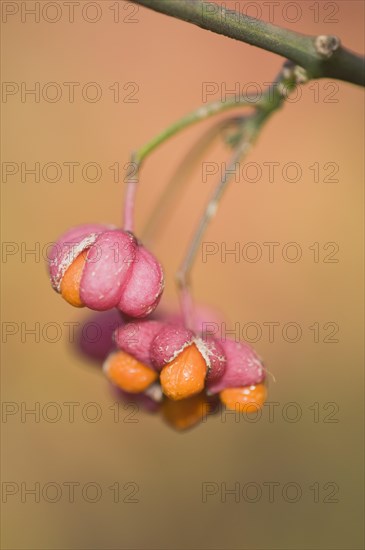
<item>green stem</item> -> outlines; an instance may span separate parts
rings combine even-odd
[[[237,127],[242,121],[242,117],[236,117],[227,119],[220,120],[202,134],[192,145],[174,171],[165,188],[158,198],[156,203],[150,215],[145,224],[141,234],[141,240],[147,246],[155,240],[159,232],[165,224],[167,219],[173,215],[174,210],[172,206],[177,199],[178,193],[180,193],[190,179],[191,174],[203,155],[212,144],[215,139],[226,130]]]
[[[236,97],[230,98],[225,101],[217,101],[202,106],[177,121],[160,133],[134,153],[134,161],[140,166],[146,157],[155,149],[165,141],[172,137],[184,129],[204,120],[212,116],[237,107],[249,106],[254,107],[259,107],[261,102],[250,102],[249,97],[245,96],[246,97]]]
[[[163,131],[135,152],[132,155],[130,164],[133,169],[127,180],[127,186],[124,204],[124,214],[123,229],[130,232],[134,232],[134,214],[136,194],[139,177],[139,172],[143,162],[157,147],[176,134],[189,126],[230,109],[240,107],[254,107],[256,112],[256,117],[262,116],[265,117],[267,113],[272,111],[273,106],[280,105],[285,98],[292,87],[296,85],[303,76],[296,66],[291,61],[286,61],[278,77],[259,99],[255,97],[250,100],[250,96],[242,96],[230,98],[225,101],[217,101],[203,106],[183,117]]]
[[[200,107],[196,110],[183,117],[156,136],[139,149],[133,153],[130,164],[133,170],[127,179],[127,187],[124,205],[124,218],[123,227],[125,231],[133,232],[134,228],[134,213],[135,199],[139,176],[139,171],[144,160],[160,145],[187,127],[230,109],[246,106],[258,108],[265,108],[265,102],[263,96],[261,106],[261,98],[255,102],[249,100],[249,96],[243,97],[234,97],[224,101],[217,101]]]
[[[333,36],[320,35],[316,37],[297,33],[225,8],[217,4],[199,0],[131,0],[135,3],[159,12],[196,25],[204,29],[256,46],[284,57],[304,68],[307,72],[308,78],[333,78],[364,86],[365,82],[365,67],[364,58],[341,46],[339,39]]]

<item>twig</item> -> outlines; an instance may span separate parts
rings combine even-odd
[[[253,18],[235,11],[229,10],[215,3],[198,0],[131,0],[135,3],[144,6],[153,10],[196,25],[202,28],[261,48],[284,57],[305,69],[309,79],[326,77],[333,78],[364,86],[365,82],[365,67],[364,58],[341,46],[339,37],[329,35],[309,36],[276,26],[270,23]]]

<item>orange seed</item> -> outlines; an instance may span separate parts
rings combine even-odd
[[[117,386],[125,391],[132,393],[138,393],[142,392],[154,382],[158,376],[156,372],[130,355],[122,351],[118,351],[110,356],[107,360],[105,368],[105,372],[109,380],[110,380]]]
[[[220,398],[222,402],[228,409],[235,410],[238,412],[244,413],[257,412],[263,405],[266,400],[267,394],[267,390],[265,384],[256,384],[258,385],[253,385],[234,388],[228,388],[220,392]]]
[[[83,271],[86,259],[86,250],[77,256],[77,257],[68,268],[65,273],[62,280],[61,285],[61,295],[67,302],[76,307],[84,307],[80,297],[80,284]]]
[[[186,398],[201,392],[203,390],[207,370],[207,366],[205,360],[194,343],[187,347],[174,359],[163,367],[160,376],[161,385],[164,393],[172,400],[178,400]]]

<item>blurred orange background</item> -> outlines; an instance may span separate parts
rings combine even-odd
[[[204,83],[216,83],[218,91],[210,99],[221,99],[221,89],[244,88],[250,81],[262,87],[274,79],[283,61],[280,57],[128,3],[83,0],[75,7],[73,23],[66,2],[58,2],[59,10],[40,1],[40,22],[21,10],[34,8],[35,2],[2,2],[3,145],[2,218],[3,253],[2,264],[2,399],[7,413],[12,402],[14,413],[2,416],[3,549],[305,549],[363,549],[363,188],[364,108],[362,88],[345,83],[323,80],[302,87],[299,101],[290,101],[269,122],[247,160],[262,168],[262,176],[257,182],[233,181],[203,241],[217,244],[219,252],[202,263],[200,254],[192,273],[195,300],[224,312],[228,328],[255,323],[263,330],[255,345],[277,382],[269,381],[269,402],[276,403],[274,420],[270,421],[267,408],[257,423],[220,414],[183,435],[175,432],[157,416],[138,411],[136,424],[125,421],[128,410],[115,423],[112,409],[115,399],[99,368],[73,350],[65,323],[81,323],[89,313],[73,309],[51,290],[41,252],[70,226],[90,221],[121,223],[124,166],[132,152],[174,121],[201,104]],[[364,3],[359,1],[315,2],[279,2],[273,23],[307,34],[337,34],[348,48],[364,53]],[[186,192],[178,199],[152,248],[165,267],[167,282],[164,300],[177,304],[174,277],[217,176],[202,180],[201,164],[186,184]],[[212,119],[182,133],[156,151],[143,167],[137,201],[137,234],[140,233],[158,198],[189,146],[213,123]],[[99,484],[103,496],[93,504],[77,492],[72,504],[65,494],[55,503],[25,495],[21,485],[71,482]],[[87,422],[78,412],[71,424],[64,403],[97,404],[103,414],[99,422]],[[250,241],[262,250],[262,258],[255,263],[229,256],[222,262],[221,247],[243,249]],[[63,416],[56,422],[21,414],[22,408],[42,407],[51,402],[60,405]],[[21,163],[29,170],[37,162],[43,167],[52,161],[63,168],[59,182],[23,173]],[[267,2],[224,2],[245,13],[268,18]],[[204,162],[226,163],[228,151],[218,144],[205,155]],[[283,259],[282,250],[292,241],[298,244],[303,256],[295,263]],[[299,164],[302,176],[295,184],[282,174],[286,163]],[[302,334],[295,344],[282,335],[287,322],[298,324]],[[57,323],[63,334],[53,344],[42,332],[47,323]],[[262,496],[254,503],[240,490],[249,482],[262,489]],[[282,490],[290,482],[303,492],[297,502],[288,502]],[[137,503],[124,502],[130,481],[138,485]],[[95,162],[102,173],[94,183],[92,168],[85,178],[81,167]],[[273,263],[269,261],[266,242],[279,242]],[[279,162],[274,181],[269,182],[267,162]],[[115,504],[110,486],[119,482],[122,500]],[[278,323],[274,341],[269,341],[267,323]],[[71,183],[65,163],[75,162],[75,181]],[[279,483],[272,503],[267,490],[269,482]],[[39,100],[20,92],[39,86]],[[75,82],[75,101],[70,103],[67,82]],[[324,181],[335,165],[337,182]],[[300,409],[301,418],[291,423],[287,416]],[[208,481],[216,492],[202,499]],[[99,102],[89,101],[96,89],[102,92]],[[39,337],[25,333],[38,323]],[[239,497],[223,492],[238,485]],[[119,162],[118,182],[110,167]],[[319,181],[315,182],[313,164],[319,166]],[[334,249],[336,263],[324,261]],[[335,342],[326,342],[335,326]],[[61,88],[60,100],[49,100]]]

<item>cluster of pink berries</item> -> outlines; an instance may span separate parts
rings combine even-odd
[[[266,397],[265,372],[262,362],[254,350],[247,344],[228,339],[224,341],[202,334],[197,323],[194,331],[186,328],[180,318],[153,317],[142,319],[154,311],[160,300],[164,285],[163,272],[160,264],[154,257],[131,233],[99,225],[84,225],[70,230],[55,243],[49,259],[49,269],[52,286],[72,305],[102,311],[117,307],[123,315],[113,337],[117,349],[106,358],[103,369],[108,379],[121,390],[130,394],[145,396],[162,404],[166,419],[178,428],[190,427],[202,418],[203,408],[215,396],[219,396],[221,402],[230,409],[249,412],[263,405]]]

